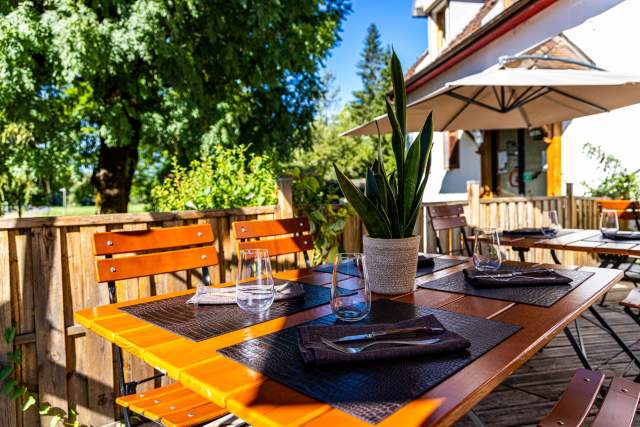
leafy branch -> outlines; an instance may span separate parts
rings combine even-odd
[[[584,145],[583,150],[588,157],[597,161],[600,169],[606,174],[601,181],[593,186],[585,182],[583,183],[592,197],[608,197],[614,199],[638,199],[640,196],[640,181],[638,176],[639,170],[631,172],[623,166],[621,161],[613,155],[606,153],[602,147],[589,143]]]
[[[82,426],[77,420],[77,412],[72,409],[68,413],[61,408],[53,406],[47,402],[40,402],[37,394],[28,390],[26,384],[20,383],[16,377],[16,369],[22,362],[22,351],[18,348],[13,351],[9,352],[4,356],[6,360],[0,370],[0,376],[1,390],[2,394],[8,398],[16,401],[22,399],[21,411],[24,412],[35,406],[41,416],[51,416],[50,427],[57,427],[61,422],[63,426],[81,427]],[[13,326],[5,329],[4,334],[4,339],[7,344],[13,344],[17,330]]]

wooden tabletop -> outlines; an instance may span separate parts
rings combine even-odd
[[[83,310],[75,313],[75,320],[95,333],[116,344],[202,395],[257,427],[265,426],[371,426],[366,423],[325,403],[316,401],[267,378],[245,366],[217,354],[215,350],[331,314],[329,304],[199,342],[193,342],[138,319],[118,309],[122,306],[193,292],[191,290]],[[580,269],[596,273],[552,306],[548,308],[423,289],[393,299],[400,301],[521,325],[519,331],[443,382],[380,422],[377,426],[439,426],[453,424],[531,357],[573,320],[595,302],[622,277],[621,271],[586,267]],[[306,269],[278,273],[277,277],[328,286],[332,275]],[[462,264],[416,279],[423,282],[460,271],[470,264]],[[360,279],[342,276],[341,287],[357,287]],[[572,269],[577,267],[553,266]]]
[[[538,248],[558,250],[567,250],[612,255],[640,256],[640,245],[636,242],[626,242],[622,240],[614,242],[610,242],[602,241],[600,230],[591,230],[571,229],[562,231],[569,234],[563,234],[555,238],[547,239],[524,237],[518,237],[500,236],[500,243],[509,246],[516,248]]]

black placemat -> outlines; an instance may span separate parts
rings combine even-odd
[[[618,238],[606,237],[602,234],[597,234],[583,240],[593,242],[611,243],[615,243],[632,244],[630,245],[636,244],[640,244],[640,238],[636,239],[630,238]]]
[[[275,301],[269,310],[262,314],[253,314],[243,310],[235,304],[213,305],[195,305],[186,303],[194,294],[190,294],[123,307],[120,309],[142,320],[194,341],[200,341],[274,319],[328,303],[330,299],[330,289],[315,285],[303,284],[305,292],[304,297],[287,300]],[[286,282],[280,279],[274,279],[275,286]],[[353,293],[353,291],[342,290],[346,293]]]
[[[469,260],[448,259],[446,258],[435,257],[433,266],[423,266],[425,267],[418,266],[416,274],[416,277],[419,277],[461,264],[465,263]],[[348,262],[344,262],[338,266],[338,272],[342,274],[358,277],[362,277],[361,276],[354,265]],[[333,264],[326,264],[317,267],[313,270],[320,272],[331,273],[333,272]]]
[[[567,285],[537,286],[527,286],[496,288],[475,287],[466,280],[463,273],[459,272],[434,280],[417,284],[421,288],[451,292],[532,305],[549,307],[578,286],[594,274],[593,272],[566,270],[558,270],[559,273],[573,279],[571,283]],[[530,268],[530,266],[522,265],[521,267],[509,266],[505,269],[501,269],[496,272],[517,270],[525,268]]]
[[[472,342],[469,351],[453,354],[343,365],[321,366],[305,365],[300,355],[297,342],[298,336],[297,328],[293,327],[220,350],[223,355],[244,364],[281,383],[317,400],[327,403],[347,413],[372,424],[378,423],[406,404],[428,391],[516,332],[521,327],[485,319],[388,300],[373,301],[370,315],[362,322],[373,323],[385,323],[402,321],[432,314],[448,329],[458,333]],[[308,323],[329,325],[339,322],[332,314]]]
[[[551,235],[545,235],[541,232],[538,234],[533,234],[525,232],[519,234],[517,229],[513,230],[507,230],[500,233],[501,237],[510,238],[520,238],[543,239],[551,239],[575,233],[575,231],[569,230],[558,230],[555,234]]]

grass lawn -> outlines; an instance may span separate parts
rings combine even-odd
[[[25,212],[22,217],[56,216],[82,216],[95,215],[96,211],[94,206],[70,206],[65,209],[59,206],[50,206],[46,207],[38,207]],[[138,204],[131,203],[128,207],[128,213],[136,213],[145,212],[145,205],[140,203]],[[16,212],[12,212],[3,216],[5,218],[18,216]]]

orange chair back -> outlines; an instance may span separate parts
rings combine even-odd
[[[214,235],[210,224],[197,225],[166,228],[154,228],[147,230],[117,231],[94,233],[93,238],[93,252],[95,256],[100,257],[96,259],[96,270],[98,283],[111,282],[148,276],[211,266],[219,264],[217,253],[213,245]],[[131,254],[131,256],[112,258],[117,254]],[[143,254],[136,254],[140,252],[152,252]]]
[[[310,263],[307,251],[313,249],[313,237],[309,234],[310,226],[307,218],[302,217],[295,218],[271,220],[238,221],[233,223],[233,227],[236,239],[238,253],[240,250],[257,249],[268,249],[270,256],[277,256],[303,252],[308,267]]]

